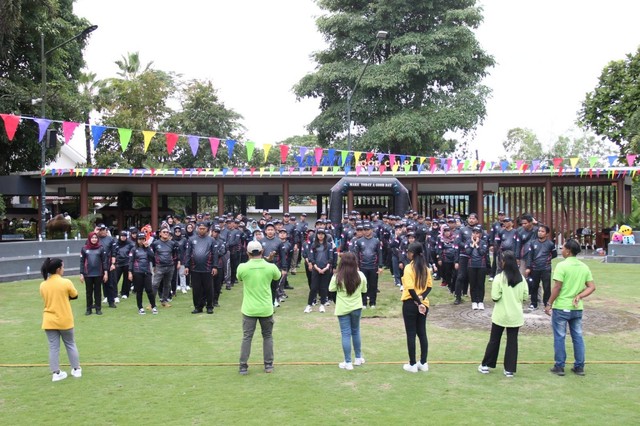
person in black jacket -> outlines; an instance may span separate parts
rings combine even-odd
[[[114,271],[116,287],[122,276],[122,283],[120,295],[123,300],[129,297],[131,286],[131,280],[129,280],[129,254],[136,244],[129,239],[127,231],[120,231],[119,236],[113,246],[112,259],[112,265],[116,267]]]
[[[155,296],[152,287],[152,267],[155,266],[155,257],[152,249],[146,245],[146,236],[142,233],[137,236],[136,246],[130,251],[129,258],[129,270],[128,274],[129,280],[133,282],[135,291],[138,311],[140,315],[145,315],[145,310],[142,305],[142,293],[144,288],[147,295],[153,315],[158,313]]]
[[[179,288],[184,295],[187,291],[186,278],[184,274],[185,267],[184,262],[184,256],[186,252],[187,238],[183,236],[183,231],[181,225],[177,224],[173,229],[173,239],[178,245],[178,258],[180,261],[180,265],[176,264],[176,268],[173,275],[171,287],[173,296],[176,295]]]
[[[320,293],[320,301],[319,312],[325,312],[325,305],[328,301],[328,290],[330,281],[332,277],[332,271],[335,266],[335,260],[333,244],[327,242],[326,233],[324,229],[320,228],[315,231],[315,239],[309,250],[309,262],[312,267],[312,276],[311,285],[308,298],[308,304],[304,311],[306,313],[310,313],[316,294]]]
[[[198,314],[203,312],[203,300],[206,301],[206,309],[208,314],[213,314],[214,310],[213,301],[214,292],[213,285],[213,278],[218,272],[218,252],[219,248],[213,238],[207,234],[209,230],[206,223],[202,222],[197,224],[197,235],[191,238],[188,243],[185,259],[186,265],[185,274],[192,276],[193,301],[194,305],[193,314]]]
[[[377,299],[378,283],[378,276],[383,272],[382,255],[382,246],[379,240],[373,236],[372,225],[368,222],[363,223],[364,236],[354,241],[353,251],[357,258],[360,270],[364,273],[367,279],[367,294],[362,296],[363,302],[363,309],[366,308],[368,300],[370,308],[375,309]]]
[[[80,255],[80,281],[85,283],[86,293],[86,315],[91,315],[93,307],[97,315],[102,315],[101,304],[101,284],[108,282],[108,275],[109,257],[104,247],[100,244],[98,235],[94,232],[90,232],[86,244],[82,247]]]
[[[529,292],[531,299],[530,310],[537,310],[539,298],[538,294],[540,282],[542,282],[543,292],[543,305],[546,306],[551,294],[551,281],[552,259],[557,257],[557,249],[555,243],[549,238],[550,228],[546,225],[539,225],[537,234],[538,238],[530,242],[527,253],[524,258],[526,265],[525,275],[529,285]]]
[[[155,262],[154,273],[152,281],[152,287],[155,295],[158,295],[158,289],[162,286],[162,294],[160,295],[161,305],[164,307],[170,307],[169,301],[171,290],[171,282],[176,266],[180,267],[179,250],[178,243],[172,240],[169,228],[162,228],[159,232],[160,238],[155,240],[150,244],[155,256]]]
[[[472,235],[471,240],[466,243],[464,249],[469,259],[468,270],[467,269],[473,310],[484,310],[484,305],[486,269],[486,256],[488,252],[488,244],[482,236],[484,232],[480,226],[474,226],[472,230]]]

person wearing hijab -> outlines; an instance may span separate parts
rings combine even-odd
[[[104,247],[100,244],[98,235],[94,232],[90,232],[86,244],[82,247],[80,255],[80,281],[85,284],[86,294],[86,315],[91,315],[94,307],[97,315],[102,315],[101,304],[101,284],[107,282],[108,278],[109,257]]]

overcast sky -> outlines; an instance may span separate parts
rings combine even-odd
[[[74,12],[100,27],[92,35],[85,50],[86,67],[100,78],[114,77],[118,69],[114,62],[128,52],[140,52],[142,64],[153,61],[155,68],[180,73],[186,78],[210,79],[218,90],[223,104],[244,116],[243,124],[247,128],[246,137],[259,143],[274,143],[291,136],[306,133],[304,128],[318,113],[318,102],[313,100],[296,101],[291,87],[315,67],[309,54],[324,47],[324,40],[315,27],[315,19],[323,13],[312,0],[241,0],[227,1],[111,0],[107,2],[76,0]],[[494,91],[487,103],[487,118],[470,143],[471,150],[478,149],[481,159],[495,159],[501,153],[496,150],[512,127],[529,127],[547,145],[573,128],[580,105],[586,92],[593,90],[603,67],[610,61],[635,51],[640,44],[640,1],[632,0],[510,0],[481,0],[485,19],[476,34],[482,46],[498,62],[484,83]]]

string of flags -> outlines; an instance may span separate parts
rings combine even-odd
[[[268,164],[268,156],[274,144],[263,143],[264,167],[223,167],[219,168],[101,169],[96,168],[44,169],[41,173],[55,175],[67,174],[77,176],[94,175],[127,174],[140,177],[161,175],[200,176],[219,176],[290,175],[294,173],[349,174],[370,174],[424,173],[477,172],[497,171],[513,173],[542,173],[588,177],[606,175],[612,178],[628,176],[634,177],[640,168],[635,166],[637,154],[626,154],[626,166],[620,164],[620,156],[608,156],[604,158],[593,156],[586,159],[576,157],[541,160],[490,161],[471,159],[443,158],[427,156],[340,150],[332,148],[308,147],[294,147],[284,144],[274,145],[280,150],[280,166]],[[238,144],[237,140],[214,137],[130,129],[95,125],[89,125],[95,150],[106,130],[117,131],[122,151],[126,151],[134,131],[143,133],[144,153],[154,141],[159,142],[163,137],[168,154],[172,153],[181,137],[186,138],[193,157],[197,156],[201,143],[208,143],[212,156],[216,159],[221,142],[226,145],[228,158],[231,159]],[[54,123],[60,124],[66,145],[70,141],[74,132],[79,128],[84,128],[84,123],[54,120],[0,113],[9,142],[13,140],[20,123],[31,121],[38,125],[41,144],[48,128]],[[248,141],[243,143],[249,162],[253,157],[256,142]]]

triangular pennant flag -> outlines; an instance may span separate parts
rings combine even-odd
[[[106,126],[93,125],[92,127],[91,125],[91,131],[93,142],[94,150],[96,149],[99,144],[100,140],[100,139],[107,128]]]
[[[589,167],[592,168],[593,168],[597,161],[598,161],[598,157],[594,156],[590,156],[592,157],[589,157]]]
[[[329,148],[328,151],[328,157],[329,165],[332,166],[334,165],[335,159],[335,155],[336,151],[335,148]]]
[[[209,138],[211,151],[213,157],[215,158],[217,154],[217,152],[219,145],[220,140],[217,138],[211,137]]]
[[[51,120],[39,118],[34,118],[34,121],[38,124],[39,128],[39,137],[38,142],[41,142],[51,122]]]
[[[532,172],[537,170],[539,168],[540,164],[540,160],[532,160]]]
[[[236,176],[238,171],[238,168],[237,167],[233,167],[232,170],[234,176]]]
[[[236,140],[228,139],[227,138],[226,143],[228,151],[228,158],[231,159],[233,154],[234,147],[236,143]]]
[[[289,174],[291,177],[292,172],[296,169],[294,168],[296,167],[290,166],[288,170],[289,170]]]
[[[374,154],[373,152],[367,152],[366,155],[366,159],[367,163],[370,162],[370,161]]]
[[[284,172],[285,168],[284,166],[280,166],[279,173],[280,171],[280,176],[282,176]]]
[[[459,163],[458,161],[457,169],[459,173],[461,172],[464,167],[465,163],[465,162],[460,161]]]
[[[558,158],[553,158],[553,165],[554,169],[560,169],[563,161],[563,158],[557,157]]]
[[[381,164],[380,167],[380,174],[382,175],[386,170],[386,166],[385,164]]]
[[[223,176],[227,176],[225,175],[227,174],[229,169],[227,168],[223,168],[222,171]]]
[[[570,164],[571,168],[576,168],[577,164],[579,160],[579,158],[577,157],[571,157],[570,160]]]
[[[118,128],[119,138],[120,136],[120,142],[121,148],[123,152],[126,150],[130,140],[132,133],[132,129],[120,128]]]
[[[617,159],[618,157],[614,155],[612,155],[607,157],[609,164],[609,166],[613,166],[613,164]]]
[[[406,160],[406,155],[400,155],[400,165],[404,165]]]
[[[505,160],[501,160],[503,161],[500,161],[500,165],[502,173],[503,172],[505,172],[509,165],[509,162]]]
[[[635,154],[627,154],[626,158],[629,167],[632,167],[637,157],[637,155]]]
[[[306,147],[300,147],[299,152],[299,156],[300,154],[301,161],[304,161],[304,158],[308,150],[308,148]]]
[[[374,168],[374,166],[372,165],[368,165],[367,168],[368,173],[370,176],[372,172]]]
[[[256,169],[255,167],[251,167],[250,170],[250,175],[253,176]]]
[[[486,164],[486,161],[484,160],[483,159],[480,163],[479,171],[482,172]]]
[[[315,176],[316,173],[318,168],[317,166],[312,166],[311,168],[311,172],[312,176]]]
[[[354,151],[354,157],[356,162],[358,162],[360,157],[362,153],[363,152],[358,151]]]
[[[524,162],[524,160],[517,160],[516,163],[516,168],[517,170],[521,170],[521,168]]]
[[[269,153],[272,146],[272,144],[265,143],[266,144],[263,144],[264,157],[264,161],[266,164],[268,157]]]
[[[255,142],[251,141],[247,141],[245,144],[247,153],[247,157],[248,161],[251,161],[255,147]]]
[[[346,159],[348,155],[349,151],[346,151],[342,150],[341,153],[341,164],[344,168],[346,160]]]
[[[66,122],[66,121],[62,123],[62,128],[65,141],[65,144],[68,144],[75,130],[80,124],[81,123],[75,122]]]
[[[321,160],[323,152],[323,149],[318,147],[314,149],[314,154],[316,162],[316,165],[320,165]]]
[[[445,158],[440,158],[440,167],[441,169],[446,171],[445,166],[447,162],[447,159]]]
[[[378,163],[382,163],[384,158],[384,154],[382,153],[378,153],[377,156]]]
[[[393,167],[394,166],[396,161],[395,158],[395,154],[389,154],[390,161],[390,165]]]
[[[20,122],[21,117],[11,114],[0,114],[4,122],[5,128],[6,133],[9,141],[12,141],[15,135],[18,126]]]
[[[330,168],[327,166],[323,166],[322,169],[322,175],[324,176],[328,170]]]
[[[153,137],[154,137],[156,133],[157,132],[148,130],[144,130],[143,132],[142,130],[143,136],[143,144],[144,142],[143,149],[145,153],[146,153]]]
[[[261,178],[263,174],[264,173],[265,167],[260,167],[259,170],[259,174]]]
[[[362,166],[358,165],[356,165],[356,176],[359,176],[361,172],[362,168]]]
[[[190,135],[186,138],[188,139],[188,143],[191,149],[192,154],[194,157],[198,154],[197,153],[199,146],[199,136]]]
[[[167,133],[165,134],[166,140],[166,145],[167,151],[169,155],[172,154],[173,151],[178,140],[179,135],[175,133]]]
[[[281,163],[286,163],[289,150],[289,146],[285,144],[281,144],[283,145],[280,145],[280,157]]]

